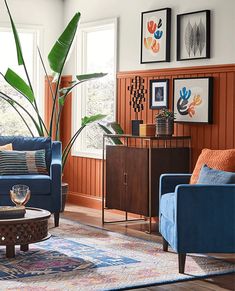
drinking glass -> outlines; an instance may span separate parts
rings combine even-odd
[[[29,201],[30,197],[30,191],[28,186],[26,185],[14,185],[10,191],[10,196],[13,203],[15,203],[16,206],[20,206],[24,205]]]

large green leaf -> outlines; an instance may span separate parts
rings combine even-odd
[[[106,134],[113,134],[106,126],[100,123],[97,124],[103,129]],[[114,144],[118,145],[122,144],[121,140],[118,138],[110,137],[110,138],[113,142]]]
[[[76,79],[79,81],[84,81],[97,78],[103,77],[107,75],[107,73],[102,73],[102,72],[100,73],[96,73],[86,74],[80,75],[76,75]]]
[[[115,122],[111,122],[110,124],[111,128],[115,131],[116,134],[124,134],[124,130],[122,128],[119,123]]]
[[[32,103],[34,102],[35,98],[33,93],[31,89],[25,81],[18,75],[12,70],[9,67],[4,77],[7,82],[14,88],[22,94]]]
[[[16,48],[17,53],[18,65],[23,65],[24,63],[24,62],[21,46],[18,34],[13,20],[11,14],[6,0],[5,0],[5,4],[7,9],[11,24],[13,33],[14,35],[15,42]]]
[[[95,114],[97,115],[88,116],[90,117],[86,116],[82,118],[82,124],[80,125],[85,126],[89,124],[97,121],[102,119],[106,117],[106,115],[100,114]]]
[[[76,77],[79,81],[76,80],[71,82],[71,86],[61,88],[59,91],[62,94],[59,98],[59,103],[62,107],[64,104],[67,96],[72,90],[72,89],[81,83],[87,81],[92,80],[98,78],[100,78],[108,74],[106,73],[91,73],[93,74],[77,75]]]
[[[77,12],[67,26],[64,31],[54,45],[50,52],[48,56],[48,59],[50,67],[54,72],[61,73],[62,70],[67,58],[70,49],[76,34],[78,23],[80,18],[80,14],[81,13]]]
[[[89,74],[77,75],[76,78],[78,79],[71,82],[70,81],[71,86],[61,88],[59,91],[61,94],[66,95],[76,86],[83,82],[103,77],[107,75],[107,73],[91,73],[93,74]]]

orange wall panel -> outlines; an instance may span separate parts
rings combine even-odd
[[[154,79],[170,79],[169,96],[169,105],[172,109],[173,87],[173,79],[181,77],[190,77],[211,76],[214,78],[213,83],[213,124],[175,124],[175,134],[180,135],[190,135],[192,139],[192,167],[193,167],[201,151],[204,147],[215,149],[235,148],[235,64],[230,65],[222,65],[166,69],[125,72],[119,72],[117,75],[117,120],[128,134],[131,132],[131,119],[134,119],[134,114],[129,104],[130,99],[130,95],[127,88],[130,83],[132,78],[137,75],[145,78],[145,85],[149,92],[149,80]],[[76,201],[83,203],[84,197],[93,198],[91,205],[97,205],[95,198],[101,198],[102,182],[102,161],[97,159],[92,159],[70,156],[64,174],[64,180],[68,181],[71,195],[70,201]],[[67,142],[71,135],[71,99],[68,99],[63,113],[61,130],[63,142]],[[146,97],[145,107],[141,117],[145,123],[155,123],[154,117],[157,111],[149,109],[149,94]],[[65,84],[72,79],[67,75],[63,80]],[[82,197],[82,199],[76,199],[76,195]]]

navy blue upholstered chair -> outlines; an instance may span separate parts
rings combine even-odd
[[[179,272],[184,274],[185,261],[187,253],[231,253],[235,252],[235,184],[217,185],[204,185],[196,184],[192,185],[188,184],[190,179],[190,174],[180,175],[182,174],[165,174],[160,176],[160,208],[159,212],[160,222],[160,226],[159,230],[163,237],[163,250],[168,251],[168,244],[178,253],[179,263]]]
[[[31,191],[31,197],[27,205],[29,207],[35,207],[45,209],[54,214],[55,227],[59,225],[59,217],[61,206],[61,143],[54,141],[52,142],[50,138],[38,137],[33,138],[29,137],[21,137],[17,136],[13,137],[9,136],[0,136],[0,145],[12,143],[14,149],[12,150],[25,151],[45,149],[46,163],[49,175],[44,175],[40,174],[36,175],[0,175],[0,206],[8,205],[12,205],[9,192],[13,185],[18,184],[23,184],[28,185]]]

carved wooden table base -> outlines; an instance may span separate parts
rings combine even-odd
[[[30,243],[34,243],[42,241],[47,239],[51,236],[48,233],[48,220],[50,216],[50,212],[45,210],[34,208],[26,208],[26,213],[24,218],[14,219],[5,219],[0,220],[0,245],[6,245],[6,257],[11,258],[15,257],[15,245],[20,245],[20,251],[28,251]]]

